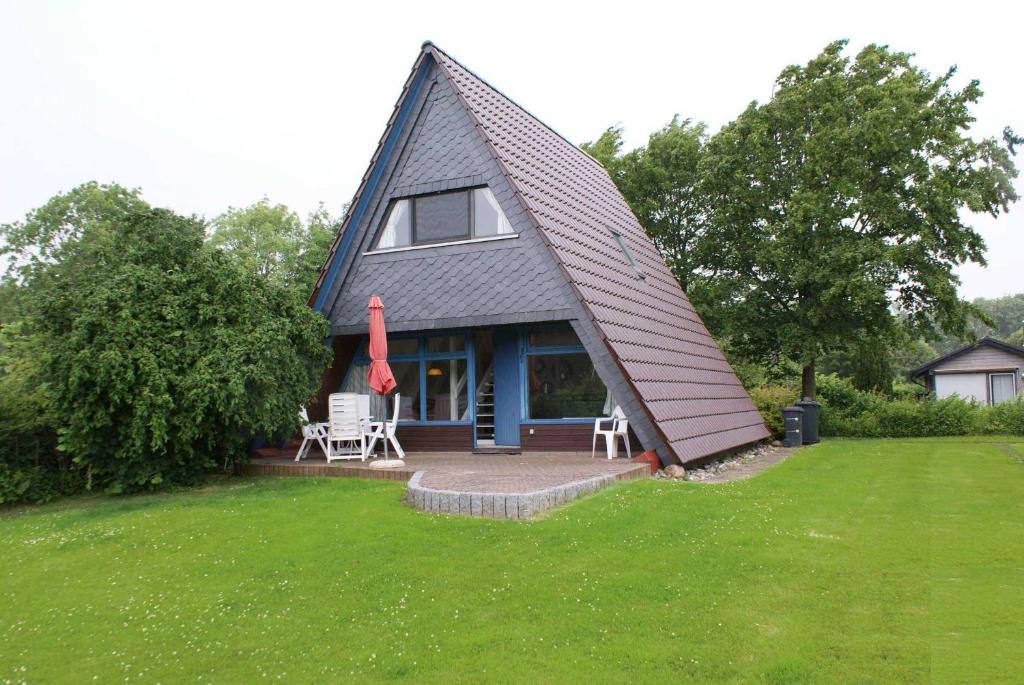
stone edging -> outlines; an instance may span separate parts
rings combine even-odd
[[[643,469],[619,473],[607,474],[524,493],[504,493],[464,492],[429,488],[419,484],[426,471],[417,471],[409,481],[405,501],[415,508],[428,512],[502,519],[524,520],[534,517],[547,510],[572,501],[582,496],[592,493],[617,481],[647,477]]]

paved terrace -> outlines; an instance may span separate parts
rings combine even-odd
[[[407,453],[403,469],[370,469],[369,463],[356,460],[328,462],[315,456],[297,463],[293,459],[293,450],[272,456],[255,457],[247,464],[239,465],[238,472],[245,475],[261,475],[323,477],[349,477],[409,481],[406,502],[424,511],[496,518],[525,519],[621,480],[643,478],[650,475],[649,465],[621,458],[614,460],[571,452],[554,452],[511,454],[430,453]]]

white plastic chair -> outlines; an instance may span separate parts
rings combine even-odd
[[[365,461],[368,453],[363,419],[358,395],[351,393],[337,393],[329,395],[328,447],[327,462],[343,459],[358,459]]]
[[[595,455],[598,436],[603,436],[606,442],[607,458],[612,459],[617,456],[618,439],[621,435],[626,448],[627,455],[631,460],[631,452],[628,433],[628,421],[620,407],[616,406],[613,411],[611,417],[602,417],[595,420],[592,448],[592,459]],[[604,428],[602,424],[610,424],[610,428]]]
[[[371,453],[378,440],[383,440],[391,443],[399,459],[405,459],[405,454],[396,437],[396,433],[400,411],[400,393],[396,393],[394,397],[394,409],[392,417],[389,421],[373,422],[369,424],[371,428],[370,440],[367,451]]]
[[[301,407],[299,414],[302,425],[301,432],[302,430],[303,439],[295,459],[296,462],[307,457],[313,442],[318,443],[326,458],[329,452],[327,443],[328,433],[328,423],[324,422],[317,423],[310,422],[306,407]]]

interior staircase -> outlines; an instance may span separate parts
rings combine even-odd
[[[476,433],[477,445],[483,447],[494,445],[494,398],[493,365],[486,372],[478,385],[476,401]]]

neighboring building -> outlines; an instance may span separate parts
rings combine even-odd
[[[984,404],[992,405],[1014,399],[1021,391],[1024,365],[1024,348],[1002,342],[990,337],[985,337],[972,344],[968,344],[919,367],[910,373],[912,378],[924,377],[925,386],[939,399],[955,395]]]
[[[340,230],[309,303],[330,320],[334,359],[313,412],[331,391],[366,391],[367,302],[372,293],[382,297],[389,336],[389,360],[402,395],[399,439],[412,450],[468,450],[486,445],[519,446],[525,450],[589,450],[594,416],[606,415],[615,403],[623,407],[640,448],[656,451],[663,463],[684,462],[751,444],[769,435],[749,396],[602,165],[431,44],[425,43]]]

